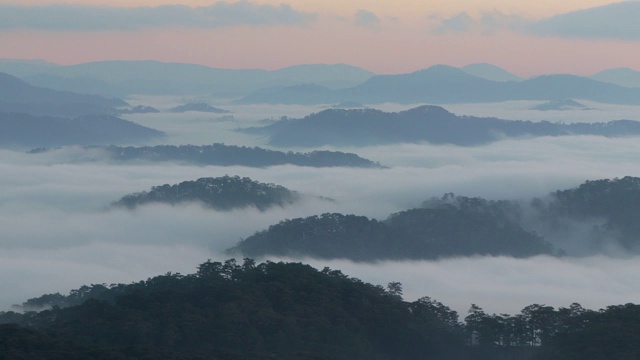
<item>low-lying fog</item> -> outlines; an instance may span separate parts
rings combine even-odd
[[[11,305],[45,293],[58,292],[65,293],[84,284],[129,282],[168,272],[193,273],[197,265],[209,258],[223,260],[228,257],[221,252],[239,240],[284,219],[330,212],[352,213],[383,219],[391,213],[420,205],[423,200],[449,192],[492,199],[525,199],[576,186],[586,180],[640,175],[640,143],[635,139],[608,139],[596,137],[561,137],[503,141],[477,148],[421,145],[417,144],[344,149],[387,165],[389,169],[308,168],[289,166],[266,168],[191,166],[166,163],[117,164],[98,160],[87,162],[81,149],[68,148],[39,155],[0,150],[0,226],[3,230],[0,242],[0,310],[8,310]],[[403,282],[405,298],[411,300],[428,295],[464,314],[472,302],[489,312],[513,313],[532,303],[567,306],[574,301],[591,308],[629,302],[638,302],[640,298],[640,264],[637,260],[601,257],[555,259],[544,257],[523,260],[481,257],[425,262],[387,262],[371,264],[305,259],[314,266],[341,269],[346,274],[381,285],[394,281]],[[304,193],[329,197],[337,201],[307,200],[294,206],[261,212],[251,209],[228,212],[215,212],[194,204],[174,207],[161,205],[141,207],[135,210],[109,209],[108,204],[129,193],[148,190],[151,186],[225,175],[247,176],[258,181],[275,183]],[[279,116],[275,107],[260,112],[257,107],[248,107],[244,114],[235,107],[233,121],[206,120],[207,114],[139,115],[129,119],[169,132],[167,143],[258,145],[263,140],[235,134],[232,129],[245,123],[254,124],[261,119]],[[279,114],[293,117],[298,110],[293,111]],[[100,153],[94,153],[92,159],[100,159]]]

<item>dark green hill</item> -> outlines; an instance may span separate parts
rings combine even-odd
[[[254,256],[306,256],[322,258],[344,258],[359,261],[373,261],[387,259],[432,259],[446,257],[479,255],[527,257],[543,254],[581,256],[599,254],[631,256],[640,253],[640,177],[629,177],[588,181],[575,188],[555,191],[548,196],[531,200],[497,201],[446,194],[441,198],[433,198],[423,203],[423,207],[393,214],[383,221],[352,215],[332,214],[285,220],[247,238],[228,251]]]
[[[435,208],[413,209],[391,215],[386,221],[382,222],[361,216],[337,214],[328,214],[282,221],[241,241],[237,246],[229,250],[230,253],[240,253],[252,257],[269,255],[284,256],[306,256],[331,259],[344,258],[359,261],[373,261],[391,259],[434,259],[446,257],[481,255],[524,257],[539,255],[551,255],[555,253],[553,246],[538,236],[525,230],[509,218],[481,211],[460,208],[448,205]]]
[[[271,255],[282,256],[308,256],[329,259],[342,258],[360,261],[371,261],[385,259],[393,259],[408,258],[411,253],[408,242],[396,243],[396,232],[381,222],[362,216],[338,214],[334,213],[282,221],[241,241],[236,247],[229,249],[230,253],[240,253],[247,256],[254,257]]]
[[[214,178],[201,178],[195,181],[186,181],[173,185],[167,184],[153,187],[150,191],[131,194],[125,196],[112,205],[117,206],[123,206],[129,208],[134,208],[142,205],[155,203],[176,204],[191,202],[199,202],[210,208],[227,211],[238,208],[255,207],[262,211],[274,206],[282,207],[294,203],[300,199],[300,195],[296,191],[291,191],[284,187],[277,185],[256,182],[247,177],[241,178],[237,176],[225,176]]]
[[[571,225],[566,221],[578,223],[594,224],[588,235],[583,241],[585,246],[597,246],[590,251],[599,251],[611,244],[620,245],[626,250],[637,254],[640,250],[640,216],[640,178],[629,176],[622,178],[607,179],[588,181],[575,188],[555,191],[548,199],[537,199],[532,203],[538,212],[541,222],[553,230],[561,232],[571,230]]]
[[[428,298],[409,303],[402,301],[400,283],[390,284],[388,290],[349,277],[336,270],[326,268],[320,271],[303,264],[270,262],[257,264],[246,258],[242,266],[231,259],[223,264],[209,261],[200,265],[197,273],[192,275],[168,274],[128,285],[113,285],[105,291],[111,294],[108,301],[88,297],[79,305],[22,314],[0,312],[0,322],[15,322],[38,331],[44,337],[71,342],[76,347],[123,353],[128,349],[147,349],[152,354],[174,353],[199,359],[218,357],[224,359],[413,359],[451,359],[462,352],[463,337],[456,313],[445,306]]]
[[[640,352],[639,332],[640,306],[631,304],[609,306],[598,311],[585,309],[578,303],[556,309],[543,304],[528,305],[518,314],[489,314],[473,303],[462,323],[454,310],[426,296],[411,302],[402,300],[402,284],[391,282],[386,288],[365,283],[328,267],[320,271],[300,263],[267,262],[258,264],[246,258],[241,266],[232,259],[223,263],[208,261],[199,265],[197,273],[186,275],[169,273],[129,284],[93,285],[70,291],[70,295],[51,294],[29,300],[25,304],[46,304],[54,307],[38,312],[0,312],[0,359],[208,359],[245,360],[254,359],[329,360],[353,359],[394,360],[416,359],[435,360],[581,360],[637,359]]]
[[[633,359],[640,359],[640,305],[630,303],[623,305],[614,305],[598,311],[585,311],[568,317],[564,316],[565,321],[560,322],[563,326],[558,327],[552,334],[536,359],[543,360],[586,360]]]

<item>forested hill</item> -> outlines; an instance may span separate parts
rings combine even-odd
[[[362,216],[335,214],[327,214],[282,221],[239,242],[229,253],[239,253],[253,257],[270,255],[283,256],[306,256],[330,259],[341,258],[363,261],[373,261],[389,259],[435,259],[445,257],[481,255],[524,257],[560,254],[552,245],[533,233],[526,231],[515,222],[505,217],[487,213],[446,206],[447,207],[414,209],[391,215],[387,220],[382,222]]]
[[[238,208],[254,207],[262,211],[274,206],[282,207],[293,203],[301,199],[299,194],[279,185],[256,182],[246,177],[232,176],[224,176],[215,178],[201,178],[195,181],[185,181],[178,184],[155,186],[149,191],[126,195],[112,205],[114,206],[132,208],[142,205],[154,203],[161,203],[173,205],[190,202],[199,202],[210,208],[227,211]]]
[[[569,124],[508,120],[467,116],[457,116],[441,107],[426,105],[404,111],[394,113],[371,109],[329,109],[298,119],[285,119],[265,127],[241,129],[241,131],[269,136],[270,144],[277,146],[317,147],[325,145],[346,146],[361,146],[381,144],[427,142],[435,144],[451,144],[463,146],[474,146],[494,142],[505,138],[578,135],[591,135],[611,137],[640,135],[640,121],[621,120],[604,123],[575,123]]]
[[[257,147],[251,147],[227,145],[219,143],[209,145],[198,146],[190,145],[182,145],[178,146],[166,145],[135,147],[123,147],[115,146],[86,148],[91,149],[99,148],[105,150],[114,161],[132,161],[136,160],[151,161],[173,161],[206,165],[264,167],[289,164],[298,166],[319,167],[360,167],[365,168],[382,167],[377,163],[354,154],[335,151],[313,151],[305,153],[276,151]]]
[[[248,360],[252,359],[351,360],[586,360],[635,359],[640,358],[640,343],[636,338],[640,328],[640,306],[632,304],[610,306],[598,311],[586,309],[576,303],[556,309],[542,304],[531,304],[515,315],[488,313],[473,303],[464,319],[444,304],[428,297],[406,302],[402,297],[402,285],[394,281],[385,287],[365,283],[328,267],[320,271],[300,263],[267,262],[258,264],[247,258],[241,265],[232,259],[223,263],[208,261],[199,265],[196,273],[187,275],[169,273],[129,284],[93,285],[70,291],[68,296],[57,293],[27,300],[21,307],[27,312],[0,312],[0,358],[10,359],[202,359]],[[50,307],[38,312],[29,310],[39,306]]]
[[[536,199],[533,203],[534,207],[538,213],[541,221],[551,228],[562,229],[570,229],[570,225],[567,220],[579,223],[592,224],[591,232],[585,237],[584,242],[592,246],[605,247],[612,245],[621,246],[624,250],[634,253],[640,252],[640,217],[640,178],[627,176],[622,178],[606,179],[587,181],[575,188],[555,191],[548,199]]]
[[[331,269],[319,271],[307,265],[291,263],[255,263],[248,259],[241,265],[232,260],[223,263],[209,261],[200,265],[197,273],[192,275],[168,274],[128,285],[101,286],[100,296],[94,297],[90,287],[72,293],[76,297],[86,295],[77,305],[63,308],[57,307],[37,313],[0,313],[0,322],[14,322],[31,328],[50,338],[68,341],[78,347],[123,353],[144,350],[154,353],[176,353],[198,359],[367,359],[456,359],[464,353],[462,336],[457,314],[444,305],[427,298],[410,303],[403,302],[399,283],[390,284],[388,289],[368,284]],[[37,348],[18,350],[36,352]]]
[[[597,254],[618,255],[632,255],[640,253],[640,222],[637,217],[640,212],[640,177],[629,177],[588,181],[574,188],[555,191],[546,196],[527,200],[505,200],[495,201],[474,197],[456,196],[452,193],[425,201],[421,208],[408,210],[389,216],[386,220],[380,221],[362,216],[334,213],[282,221],[241,241],[229,251],[255,257],[272,255],[293,257],[306,256],[331,259],[344,258],[359,261],[373,261],[387,259],[432,259],[444,257],[480,255],[526,257],[538,255],[560,255],[585,256]]]

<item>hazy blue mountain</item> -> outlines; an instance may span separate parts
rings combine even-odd
[[[640,135],[640,121],[621,120],[604,123],[581,123],[565,124],[545,122],[517,121],[467,116],[457,116],[441,107],[426,105],[400,112],[391,113],[373,109],[329,109],[298,119],[283,119],[265,127],[241,129],[240,131],[269,137],[269,143],[276,146],[319,147],[324,145],[345,146],[363,146],[379,144],[426,142],[437,144],[452,144],[464,146],[480,145],[511,137],[559,136],[568,135],[596,135],[610,137]]]
[[[117,86],[101,80],[84,76],[75,76],[73,77],[48,73],[36,73],[38,74],[20,77],[30,83],[39,86],[58,90],[84,93],[91,94],[97,94],[111,96],[125,95],[120,93]],[[51,72],[56,70],[47,70]],[[19,74],[14,75],[19,76]]]
[[[303,84],[291,86],[282,86],[274,88],[269,88],[255,91],[235,102],[241,104],[258,104],[262,103],[275,104],[291,104],[310,105],[323,103],[343,102],[344,98],[336,91],[324,86],[312,84]]]
[[[495,101],[497,94],[505,93],[497,97],[501,100],[505,99],[509,93],[503,89],[505,84],[480,78],[469,74],[460,69],[443,65],[437,65],[426,69],[407,74],[393,75],[380,75],[374,76],[359,85],[348,89],[334,90],[318,87],[284,87],[261,90],[248,95],[239,102],[245,103],[300,104],[327,104],[350,101],[359,102],[364,104],[389,102],[404,103],[430,102],[437,103],[484,101]]]
[[[486,63],[478,63],[476,64],[471,64],[460,68],[467,73],[475,76],[489,80],[496,81],[504,82],[513,81],[520,81],[524,79],[503,69],[495,65],[490,64]]]
[[[591,76],[590,78],[599,81],[615,84],[620,86],[640,88],[640,72],[629,68],[616,68],[602,71]]]
[[[188,112],[189,111],[204,112],[220,114],[230,113],[230,111],[214,107],[208,104],[204,103],[187,103],[189,104],[180,105],[175,107],[168,110],[169,112],[178,113]]]
[[[201,203],[205,206],[217,210],[228,211],[238,208],[254,207],[262,211],[275,206],[283,207],[294,203],[302,198],[299,194],[282,186],[257,182],[246,177],[232,176],[225,176],[214,178],[201,178],[195,181],[185,181],[178,184],[155,186],[150,190],[132,194],[126,195],[112,205],[120,206],[132,209],[138,206],[155,203],[161,203],[174,205],[191,202]]]
[[[61,116],[71,117],[89,114],[115,114],[115,107],[125,106],[129,104],[119,99],[107,98],[95,95],[80,94],[71,92],[54,90],[40,87],[33,86],[16,77],[4,73],[0,73],[0,112],[13,112],[26,113],[34,115]]]
[[[26,114],[12,113],[0,113],[0,146],[7,148],[28,148],[53,147],[69,145],[124,144],[139,143],[163,136],[162,132],[139,125],[132,122],[108,115],[90,115],[74,118],[65,118],[44,116],[40,117]]]
[[[351,65],[341,64],[328,65],[320,64],[304,64],[289,67],[273,71],[274,76],[277,78],[287,79],[291,82],[299,84],[313,83],[335,89],[346,88],[359,84],[375,75],[374,73]]]
[[[531,107],[532,110],[546,111],[553,110],[557,111],[574,110],[590,110],[587,106],[581,103],[571,99],[563,99],[561,100],[553,100],[540,104]]]
[[[605,103],[618,104],[640,104],[640,89],[632,89],[579,76],[564,74],[540,76],[515,84],[514,93],[509,100],[539,100],[576,99],[588,100]]]
[[[351,89],[345,90],[342,94],[344,98],[365,103],[381,103],[386,102],[409,103],[423,102],[438,103],[488,101],[503,100],[507,95],[504,83],[487,80],[471,75],[460,69],[443,65],[437,65],[426,69],[407,74],[395,75],[378,75]]]
[[[409,104],[414,103],[451,103],[496,102],[515,100],[554,100],[571,98],[618,104],[640,104],[640,89],[624,87],[573,75],[547,75],[521,81],[493,81],[469,74],[461,69],[443,65],[438,65],[408,74],[374,76],[361,84],[351,88],[334,90],[324,87],[280,87],[261,90],[248,95],[239,102],[244,103],[299,104],[327,104],[346,101],[354,101],[366,104],[392,102]]]
[[[59,66],[59,65],[41,60],[33,60],[11,59],[0,59],[0,72],[4,72],[15,76],[21,78],[47,72]]]
[[[355,86],[374,75],[370,72],[356,67],[342,64],[328,65],[319,64],[294,66],[272,71],[256,69],[222,69],[192,64],[151,61],[105,61],[66,66],[15,61],[9,62],[0,62],[0,70],[19,76],[34,84],[58,89],[117,96],[125,96],[133,94],[198,94],[211,93],[219,95],[238,95],[263,88],[313,83],[331,88],[339,88]]]
[[[259,76],[265,71],[261,70],[231,70],[210,68],[201,65],[178,63],[169,63],[154,61],[98,61],[69,66],[61,66],[48,72],[48,74],[58,76],[64,83],[66,78],[89,78],[104,82],[109,86],[106,90],[120,94],[175,94],[210,93],[217,89],[231,92],[238,91],[242,84]]]

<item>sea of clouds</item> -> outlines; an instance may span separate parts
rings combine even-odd
[[[65,293],[84,284],[101,283],[128,283],[168,272],[193,273],[198,265],[208,259],[223,260],[229,257],[223,251],[239,241],[282,220],[330,212],[364,215],[382,220],[392,213],[418,206],[425,200],[448,193],[492,199],[530,199],[560,189],[575,187],[587,180],[640,175],[640,142],[633,138],[610,139],[582,136],[506,140],[480,147],[435,146],[427,144],[407,144],[333,150],[354,152],[389,167],[385,169],[316,168],[285,166],[264,168],[201,166],[167,163],[114,163],[99,151],[71,147],[41,154],[0,150],[0,247],[0,310],[45,293]],[[577,302],[590,309],[640,300],[640,260],[628,257],[592,256],[586,257],[513,259],[504,257],[477,257],[429,261],[358,263],[343,260],[285,259],[305,262],[320,268],[328,266],[368,282],[384,285],[391,281],[401,281],[407,301],[429,295],[463,314],[473,302],[489,312],[514,313],[533,303],[562,306]],[[334,202],[309,197],[295,205],[261,212],[253,208],[224,212],[207,209],[197,204],[144,206],[133,210],[109,207],[112,202],[129,193],[149,190],[153,186],[228,174],[249,177],[254,180],[282,185],[305,194],[328,197]],[[234,132],[234,128],[259,124],[262,120],[288,116],[302,116],[315,108],[233,107],[234,120],[216,120],[214,116],[200,114],[160,115],[149,114],[132,116],[131,120],[168,132],[167,144],[208,144],[221,141],[231,145],[264,145],[266,140]],[[578,118],[582,112],[578,111],[562,115],[565,122]],[[522,116],[534,117],[535,113],[521,109]],[[509,112],[514,105],[510,103],[502,111]]]

